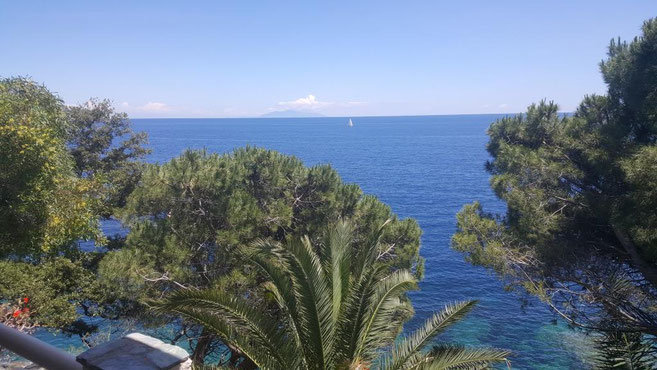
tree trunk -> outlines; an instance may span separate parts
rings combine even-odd
[[[191,357],[194,365],[202,365],[206,356],[208,353],[209,349],[213,336],[205,327],[203,329]]]
[[[657,266],[647,261],[641,256],[639,251],[627,232],[622,228],[615,224],[611,225],[616,237],[624,249],[628,254],[634,266],[644,277],[648,281],[655,287],[657,287]]]

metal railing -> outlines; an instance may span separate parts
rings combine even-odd
[[[83,368],[81,364],[77,362],[74,356],[40,340],[17,330],[0,324],[0,347],[5,348],[22,357],[38,365],[47,369],[58,370],[82,370]]]

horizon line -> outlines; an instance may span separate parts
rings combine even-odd
[[[508,112],[504,113],[466,113],[444,114],[420,114],[398,115],[363,115],[341,116],[324,116],[290,117],[273,117],[255,116],[233,117],[144,117],[134,118],[130,117],[128,118],[134,120],[141,119],[278,119],[276,120],[285,119],[303,119],[314,118],[318,119],[329,118],[365,118],[388,117],[425,117],[448,116],[468,116],[491,115],[514,115],[523,114],[524,112]],[[559,114],[564,114],[573,113],[573,111],[558,111]]]

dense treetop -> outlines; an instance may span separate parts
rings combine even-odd
[[[259,239],[278,241],[309,235],[320,237],[327,226],[346,219],[353,220],[356,238],[351,248],[360,249],[387,219],[391,220],[382,238],[379,263],[389,269],[412,269],[418,277],[422,275],[423,259],[419,256],[420,228],[414,219],[399,220],[387,206],[374,197],[364,195],[357,185],[343,183],[335,170],[326,165],[306,167],[296,158],[260,148],[246,147],[221,155],[198,151],[187,151],[165,164],[148,166],[138,186],[129,197],[121,215],[123,220],[131,229],[123,249],[111,252],[103,260],[99,270],[102,279],[111,285],[123,287],[123,298],[131,300],[138,298],[159,297],[163,292],[184,287],[217,287],[235,294],[247,294],[257,303],[267,304],[257,292],[262,279],[256,276],[254,268],[235,251]]]
[[[145,132],[134,133],[126,113],[116,113],[109,100],[90,99],[86,104],[66,107],[66,117],[70,127],[67,137],[67,146],[75,164],[75,171],[80,177],[102,176],[108,190],[104,198],[105,208],[103,214],[106,218],[113,213],[114,208],[123,206],[126,198],[134,188],[140,177],[143,166],[142,160],[150,151],[144,147],[147,141]]]
[[[256,148],[243,148],[226,155],[210,154],[204,151],[189,151],[163,165],[150,165],[144,173],[140,184],[131,195],[122,213],[123,219],[132,228],[127,240],[129,248],[118,252],[116,259],[124,259],[120,254],[138,253],[150,256],[147,271],[165,273],[170,278],[187,280],[189,273],[204,280],[224,275],[233,268],[241,265],[231,253],[235,248],[248,244],[259,237],[282,241],[289,235],[313,235],[327,225],[346,218],[354,219],[360,238],[365,238],[388,219],[393,219],[384,239],[387,250],[380,251],[391,266],[417,269],[417,273],[421,274],[422,259],[418,255],[420,230],[413,219],[398,220],[385,204],[370,196],[364,196],[357,185],[344,184],[334,170],[328,166],[305,167],[298,159],[280,154],[274,151]],[[218,270],[210,266],[222,266]]]
[[[472,262],[493,268],[513,284],[520,284],[552,305],[553,309],[576,325],[608,331],[637,332],[657,334],[657,211],[657,23],[655,19],[644,22],[642,35],[629,43],[611,40],[607,59],[601,63],[601,71],[608,88],[608,94],[586,96],[573,115],[559,114],[557,104],[544,102],[530,106],[525,114],[501,119],[490,126],[488,150],[492,157],[486,168],[492,175],[491,184],[498,197],[506,202],[508,209],[504,216],[487,215],[478,203],[466,206],[458,215],[458,231],[453,238],[453,247],[464,252]]]
[[[91,240],[102,246],[107,241],[99,227],[101,218],[109,216],[138,180],[141,169],[140,158],[146,153],[143,134],[132,134],[125,114],[116,114],[108,101],[92,100],[78,107],[66,106],[61,99],[44,87],[25,77],[0,79],[0,312],[10,311],[10,315],[1,317],[7,324],[24,328],[47,326],[85,334],[91,328],[78,321],[80,309],[89,314],[100,312],[100,307],[111,308],[114,304],[111,288],[98,283],[95,270],[102,255],[101,250],[82,254],[79,248],[80,240]],[[16,314],[16,301],[20,304],[20,314]]]
[[[72,162],[65,143],[69,126],[61,101],[44,87],[22,78],[0,80],[0,256],[31,257],[36,259],[44,253],[55,253],[81,238],[102,240],[96,215],[99,205],[97,200],[101,185],[93,178],[80,178],[75,175]]]

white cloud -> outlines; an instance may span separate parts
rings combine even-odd
[[[306,96],[295,100],[280,102],[274,106],[267,109],[267,112],[271,112],[287,110],[292,110],[326,114],[329,115],[343,115],[361,111],[363,107],[370,103],[363,101],[331,102],[319,100],[315,95],[310,94]]]
[[[500,104],[498,107],[498,108],[503,109],[508,107],[508,104],[504,103],[505,104]]]
[[[279,102],[277,105],[278,108],[286,109],[301,110],[317,110],[329,106],[333,104],[332,102],[324,102],[317,100],[315,95],[310,94],[306,97],[301,98],[291,101],[283,102]]]

